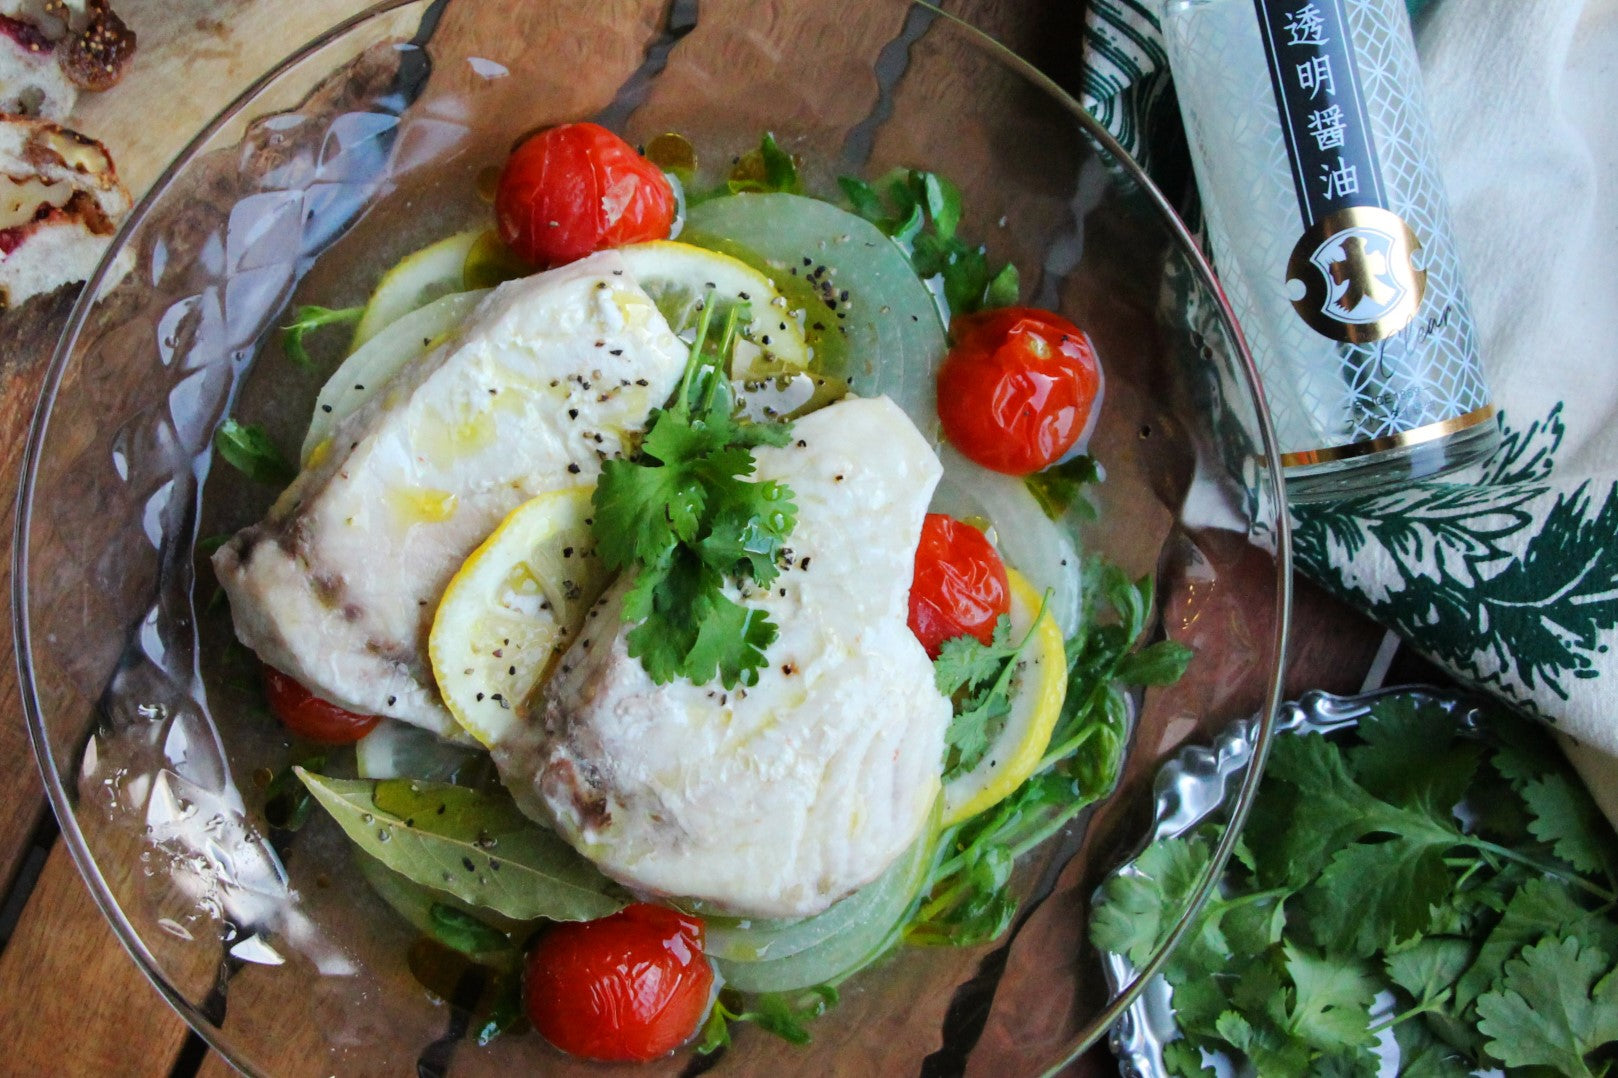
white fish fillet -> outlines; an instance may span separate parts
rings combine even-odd
[[[610,250],[548,273],[508,283],[485,299],[453,337],[401,371],[372,399],[343,421],[261,523],[244,530],[214,555],[215,570],[229,598],[237,636],[266,661],[331,701],[357,712],[390,716],[445,734],[460,733],[435,689],[425,645],[437,604],[450,576],[511,509],[539,493],[594,480],[603,458],[622,455],[626,436],[643,430],[649,411],[671,395],[689,352]]]
[[[755,687],[729,691],[679,680],[656,686],[628,651],[618,610],[623,584],[610,590],[514,737],[494,750],[504,781],[526,807],[547,820],[608,874],[637,890],[702,899],[737,914],[780,917],[809,916],[877,876],[917,838],[936,796],[950,705],[935,689],[932,664],[907,626],[908,595],[922,520],[940,473],[940,463],[907,417],[886,398],[842,401],[796,422],[793,446],[757,450],[757,478],[782,480],[793,489],[799,518],[790,540],[792,568],[748,604],[764,609],[781,629]]]

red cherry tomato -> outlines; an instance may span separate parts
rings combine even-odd
[[[1010,610],[1010,590],[1005,566],[983,532],[946,515],[930,513],[925,516],[917,552],[909,602],[909,626],[931,658],[937,658],[945,641],[966,634],[988,644],[997,618]]]
[[[262,667],[271,712],[293,733],[308,740],[328,745],[346,745],[357,741],[371,731],[380,721],[379,716],[354,713],[316,696],[299,682],[266,664]]]
[[[507,161],[498,182],[494,207],[499,236],[518,256],[540,267],[550,267],[573,261],[597,250],[668,237],[677,207],[671,186],[660,170],[612,132],[594,123],[573,123],[545,129],[519,145]]]
[[[1041,470],[1061,458],[1089,428],[1101,386],[1101,373],[1092,344],[1085,332],[1057,314],[1032,308],[1010,307],[959,317],[951,325],[955,341],[938,375],[938,408],[945,435],[963,454],[985,467],[1008,474],[1025,475]]]
[[[526,1011],[535,1028],[555,1046],[575,1056],[602,1061],[648,1061],[668,1054],[693,1037],[710,1006],[713,972],[702,952],[703,926],[696,918],[662,906],[637,903],[607,917],[588,922],[558,924],[545,933],[527,956],[524,982]]]

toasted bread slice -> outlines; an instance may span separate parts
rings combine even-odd
[[[89,277],[131,201],[119,180],[110,155],[102,144],[51,122],[17,117],[0,117],[0,306],[13,306],[32,296]]]

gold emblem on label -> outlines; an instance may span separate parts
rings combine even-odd
[[[1390,338],[1409,324],[1419,308],[1426,287],[1426,271],[1417,264],[1418,241],[1404,219],[1380,207],[1359,206],[1342,209],[1319,220],[1298,240],[1287,267],[1287,294],[1299,316],[1315,331],[1333,340],[1357,344]]]

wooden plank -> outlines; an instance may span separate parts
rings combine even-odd
[[[0,433],[0,473],[8,484],[0,498],[0,534],[11,536],[15,510],[14,491],[27,432],[45,363],[72,297],[65,293],[37,301],[0,321]],[[19,706],[19,690],[15,663],[0,662],[0,757],[0,788],[8,792],[0,801],[0,895],[8,890],[20,859],[45,808],[43,792]],[[10,617],[0,618],[0,651],[9,656],[14,649]]]
[[[64,844],[56,844],[9,945],[0,958],[0,998],[8,1002],[0,1011],[0,1042],[7,1046],[5,1069],[13,1074],[81,1074],[109,1078],[167,1076],[188,1032],[185,1023],[153,989],[115,937],[78,876]]]

